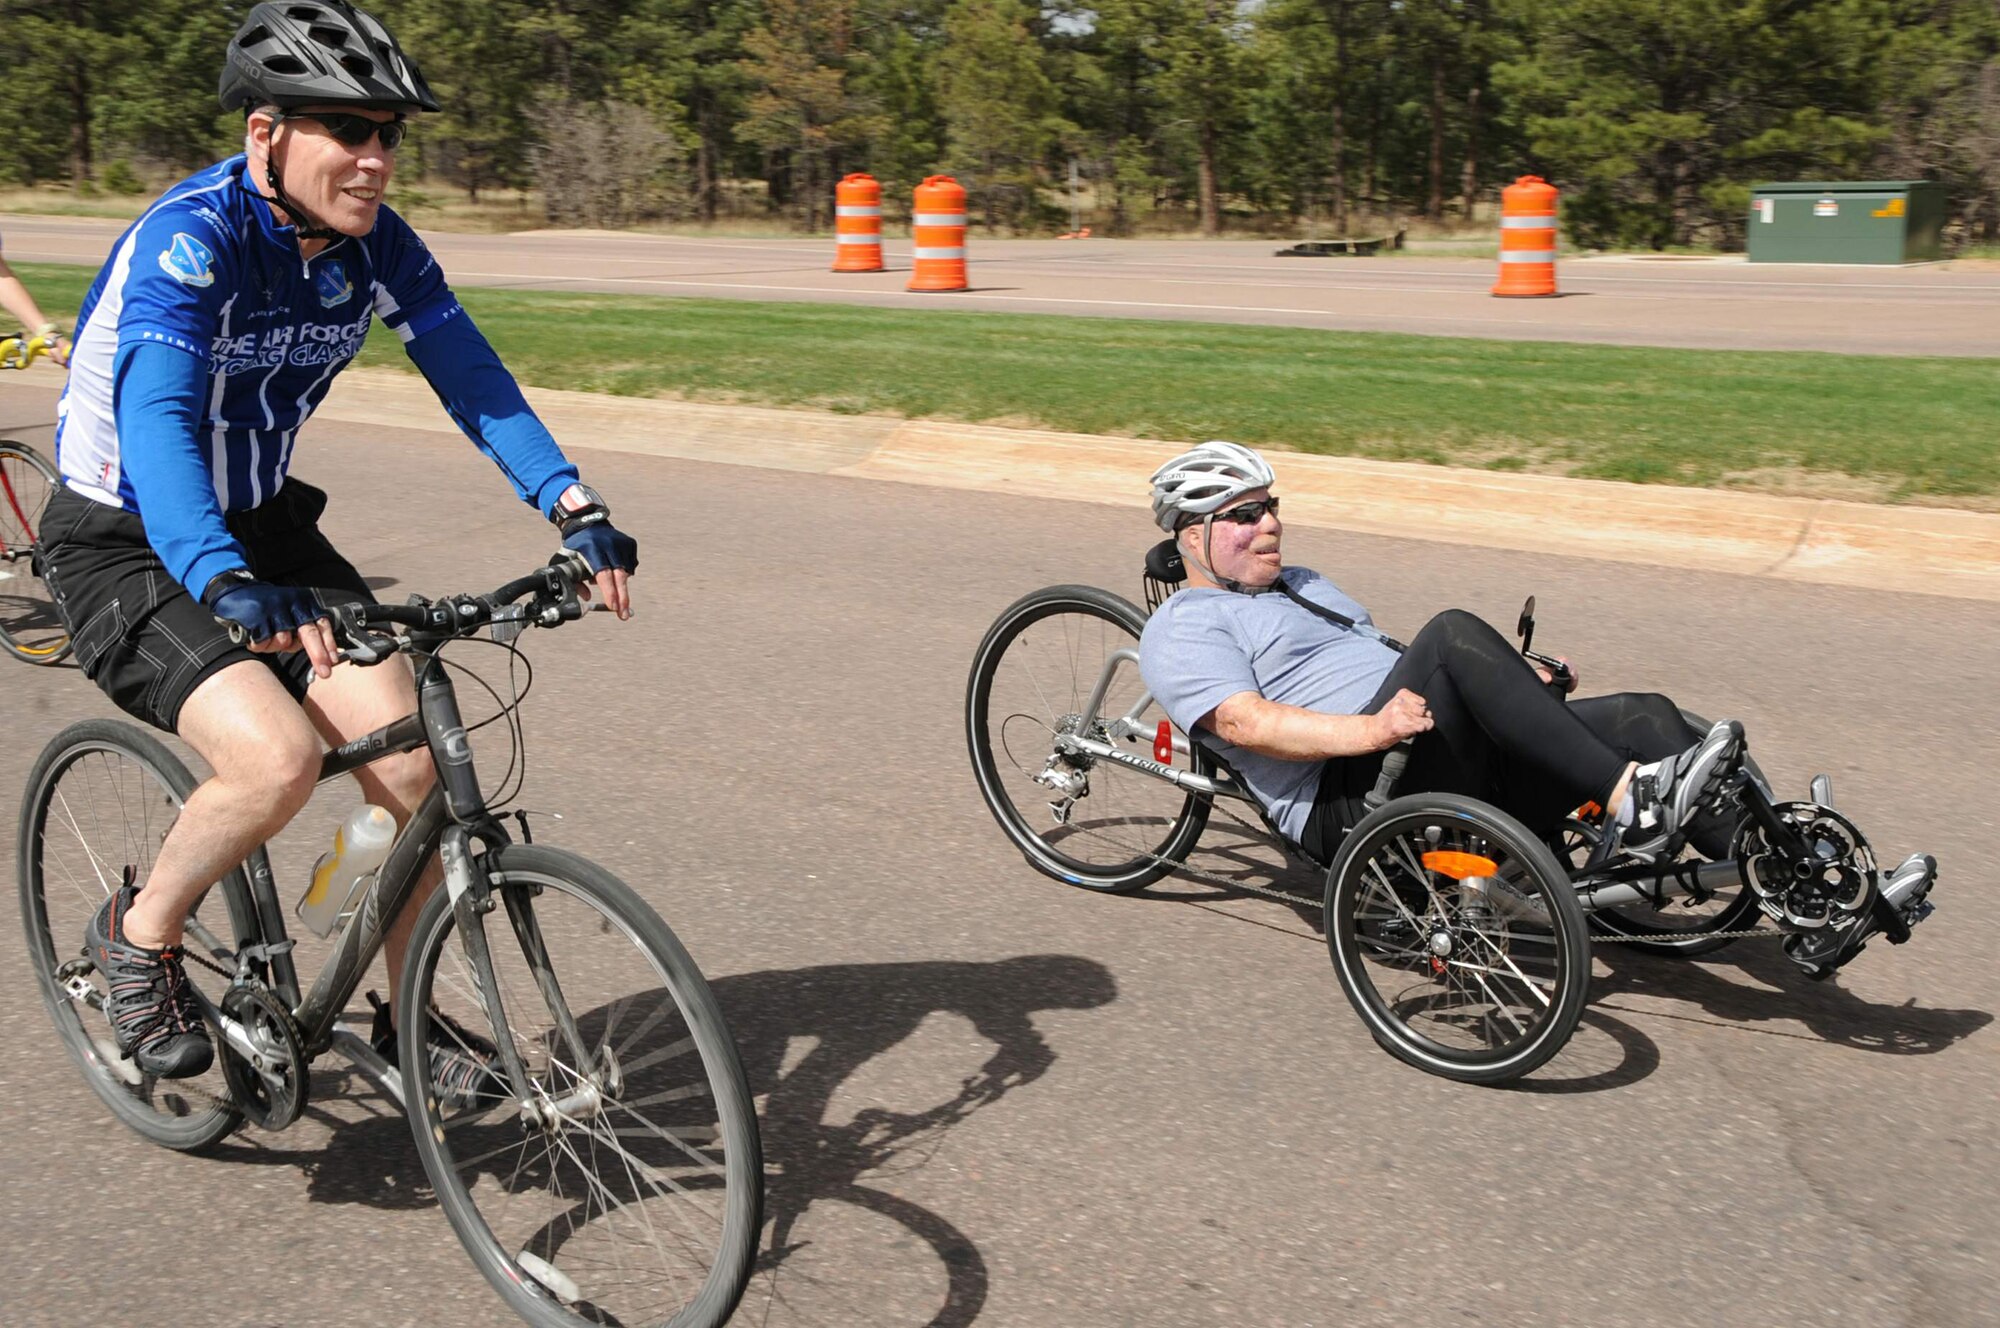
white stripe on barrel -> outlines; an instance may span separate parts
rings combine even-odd
[[[919,260],[947,260],[964,258],[966,251],[964,246],[952,247],[915,247],[912,252],[913,258]]]
[[[913,213],[912,224],[916,226],[954,226],[963,227],[966,223],[966,213]]]

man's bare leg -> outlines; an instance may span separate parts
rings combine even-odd
[[[304,712],[327,743],[335,747],[417,711],[417,696],[408,662],[399,657],[374,666],[338,665],[330,677],[311,683],[304,702]],[[366,800],[390,812],[400,828],[405,826],[436,780],[428,750],[421,749],[378,760],[354,772]],[[416,915],[441,880],[441,866],[435,854],[425,866],[410,900],[392,921],[385,938],[384,950],[391,994],[399,987],[407,946]]]
[[[321,759],[321,744],[305,713],[263,662],[241,661],[204,679],[183,705],[177,720],[178,733],[215,772],[188,798],[122,926],[129,942],[152,949],[180,943],[184,918],[204,892],[259,845],[279,832],[302,808],[312,792]]]

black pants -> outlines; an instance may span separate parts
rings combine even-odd
[[[1471,613],[1453,609],[1435,616],[1415,638],[1364,710],[1375,714],[1402,688],[1426,699],[1435,727],[1417,737],[1396,792],[1450,792],[1477,798],[1510,813],[1536,834],[1549,835],[1568,814],[1589,800],[1604,804],[1628,762],[1658,760],[1689,747],[1698,739],[1670,698],[1657,694],[1624,693],[1565,702],[1499,632]],[[1328,760],[1300,846],[1317,861],[1329,862],[1343,835],[1364,813],[1362,798],[1376,783],[1385,753]]]
[[[71,631],[78,666],[120,709],[160,729],[174,732],[182,704],[210,675],[241,660],[258,660],[268,666],[295,697],[303,697],[313,671],[304,651],[259,655],[233,643],[211,613],[174,581],[147,540],[141,517],[87,499],[65,487],[53,495],[42,517],[47,586]],[[261,581],[315,589],[323,602],[374,602],[365,581],[317,529],[327,495],[293,477],[261,507],[227,515],[228,529],[246,551],[250,571]]]

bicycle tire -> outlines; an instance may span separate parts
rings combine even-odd
[[[435,1080],[424,1048],[434,1029],[448,1039],[457,1035],[436,1016],[455,1003],[461,1027],[490,1033],[492,1021],[469,997],[480,988],[455,944],[456,916],[447,890],[437,890],[418,915],[396,1003],[400,1065],[414,1138],[444,1213],[481,1273],[522,1319],[545,1328],[606,1322],[712,1328],[730,1317],[750,1277],[762,1223],[762,1150],[750,1092],[735,1046],[707,982],[665,922],[624,883],[587,860],[549,847],[510,844],[481,858],[496,906],[483,916],[507,1028],[524,1058],[538,1103],[577,1099],[587,1079],[599,1096],[543,1135],[561,1135],[573,1123],[585,1128],[530,1160],[537,1133],[511,1101],[454,1108]],[[650,1286],[607,1304],[601,1268],[627,1265],[602,1258],[605,1243],[617,1249],[641,1222],[614,1223],[612,1202],[593,1228],[589,1203],[630,1182],[636,1211],[664,1263],[669,1257],[656,1227],[705,1218],[709,1240],[668,1239],[713,1261],[685,1279],[664,1267],[645,1276],[673,1286],[666,1314],[624,1303],[662,1292]],[[581,1037],[596,1037],[588,1076],[561,1063],[562,1034],[539,1028],[549,1009],[518,936],[505,922],[521,907],[530,915]],[[493,1226],[519,1187],[532,1189],[544,1164],[553,1206],[565,1202],[560,1171],[586,1170],[579,1144],[587,1139],[593,1165],[603,1148],[623,1173],[589,1178],[581,1227],[571,1211],[541,1219],[534,1204],[525,1243],[512,1216]],[[614,932],[629,941],[662,986],[641,1018],[636,994],[601,1000],[615,986]],[[511,1175],[485,1186],[479,1164],[513,1148],[520,1139]],[[638,1111],[657,1102],[672,1125],[656,1124]],[[681,1070],[700,1077],[657,1090],[656,1082]],[[555,915],[556,899],[583,906],[584,916]],[[701,1204],[720,1185],[720,1204]],[[723,1151],[719,1167],[702,1149]],[[590,960],[565,963],[557,954]]]
[[[1432,1074],[1470,1084],[1498,1084],[1529,1074],[1560,1052],[1574,1031],[1587,1001],[1591,966],[1589,930],[1570,882],[1547,845],[1502,811],[1472,799],[1434,792],[1395,799],[1362,819],[1345,838],[1328,873],[1325,909],[1327,943],[1343,991],[1378,1043],[1399,1060]],[[1486,858],[1495,870],[1473,880],[1504,883],[1512,888],[1489,893],[1488,915],[1475,924],[1446,872],[1432,866],[1434,850],[1449,858]],[[1501,1007],[1511,979],[1524,997],[1496,1018],[1485,1007]],[[1502,1034],[1493,1045],[1465,1046],[1491,1029]],[[1515,901],[1511,916],[1499,917],[1501,900]]]
[[[1136,647],[1146,618],[1135,605],[1108,591],[1081,585],[1060,585],[1033,592],[1002,611],[976,650],[967,685],[966,728],[969,751],[982,798],[1005,834],[1036,870],[1068,884],[1112,894],[1137,891],[1169,874],[1189,855],[1207,824],[1212,804],[1210,796],[1184,792],[1152,776],[1100,761],[1075,763],[1085,777],[1099,773],[1073,811],[1050,832],[1036,830],[1029,815],[1052,796],[1030,780],[1052,753],[1049,735],[1075,716],[1059,707],[1081,708],[1106,661],[1117,648]],[[1063,646],[1070,677],[1058,665],[1045,686],[1028,674],[1033,687],[1001,702],[1039,707],[994,719],[994,690],[1004,662],[1026,633],[1057,618],[1073,618],[1052,634]],[[1126,804],[1124,791],[1114,795],[1104,816],[1090,800],[1108,788],[1146,792],[1143,803]],[[1192,747],[1189,769],[1212,777],[1215,769],[1204,748]],[[1019,719],[1025,744],[1021,754],[1009,749],[1006,725]],[[1093,861],[1076,855],[1098,842],[1107,843],[1112,862]],[[1016,805],[1016,795],[1029,797],[1029,808]],[[1015,656],[1026,658],[1033,648],[1024,644]],[[1148,718],[1165,718],[1154,703]]]
[[[19,541],[25,544],[28,558],[0,563],[0,573],[8,574],[4,584],[9,587],[21,584],[40,588],[20,596],[0,595],[0,600],[11,602],[18,597],[33,615],[53,619],[61,634],[57,635],[51,627],[30,637],[24,635],[20,620],[12,611],[0,611],[0,649],[25,662],[40,665],[58,665],[71,654],[72,640],[41,573],[37,545],[41,514],[49,497],[61,483],[55,468],[36,450],[18,442],[0,440],[0,470],[13,458],[37,474],[47,487],[36,501],[30,502],[27,494],[0,490],[0,547],[9,547]]]
[[[160,1080],[120,1061],[103,1015],[82,1008],[57,977],[66,955],[83,955],[81,923],[95,907],[111,886],[100,868],[88,875],[75,870],[64,849],[74,839],[87,861],[119,867],[164,839],[165,826],[155,814],[180,807],[198,783],[176,755],[151,735],[119,721],[89,720],[65,728],[44,749],[30,772],[19,825],[19,899],[37,986],[65,1048],[91,1088],[120,1121],[151,1142],[180,1151],[199,1152],[235,1130],[242,1117],[227,1089],[220,1062],[194,1080]],[[219,915],[205,905],[216,896],[214,886],[190,915],[230,952],[257,932],[256,911],[239,868],[218,883],[225,907]],[[215,1001],[226,981],[190,961],[189,976]],[[120,805],[122,825],[114,832],[94,793],[101,787]],[[52,876],[84,893],[77,901],[49,888]],[[52,921],[52,894],[64,903],[59,921]],[[89,796],[93,814],[81,815],[77,806]],[[227,917],[228,937],[217,936],[213,929]],[[66,791],[65,781],[74,775],[76,792]],[[146,805],[134,827],[133,807]],[[86,822],[97,844],[84,841]],[[198,942],[190,927],[189,948]]]

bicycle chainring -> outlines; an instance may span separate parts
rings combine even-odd
[[[308,1063],[301,1032],[292,1014],[276,996],[262,987],[232,986],[221,1002],[223,1013],[238,1022],[258,1050],[261,1063],[254,1065],[224,1038],[220,1050],[224,1075],[236,1104],[247,1120],[265,1130],[279,1131],[294,1123],[305,1110],[308,1087]]]
[[[1866,839],[1852,823],[1829,807],[1803,801],[1774,804],[1773,813],[1797,836],[1797,846],[1774,845],[1755,816],[1743,818],[1731,849],[1745,886],[1754,895],[1765,914],[1790,931],[1844,930],[1865,915],[1877,892],[1878,870]]]

